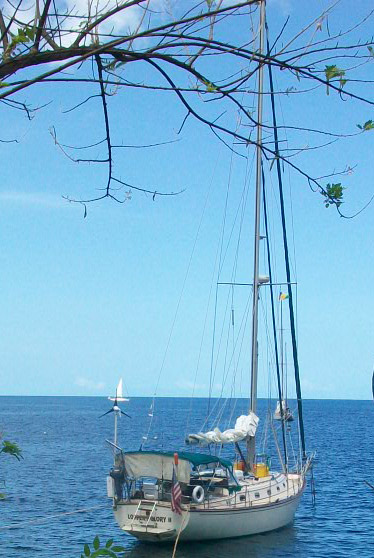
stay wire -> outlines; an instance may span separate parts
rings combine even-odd
[[[296,389],[298,408],[298,418],[303,458],[304,462],[306,458],[305,440],[303,418],[302,401],[299,368],[296,334],[293,300],[293,295],[291,283],[290,268],[287,234],[285,219],[285,213],[281,169],[279,157],[276,157],[276,166],[278,178],[280,205],[281,203],[281,216],[283,236],[283,242],[286,271],[286,275],[288,287],[289,307],[289,316],[290,320],[294,367]],[[274,91],[272,73],[272,69],[270,65],[268,67],[270,87],[270,94],[274,133],[275,154],[279,153],[279,146],[275,108]],[[267,47],[269,51],[269,40],[267,37]]]
[[[278,392],[278,396],[280,408],[282,428],[282,436],[285,464],[286,469],[287,467],[287,454],[284,421],[284,415],[282,399],[282,393],[279,360],[278,347],[278,342],[275,317],[274,293],[273,289],[272,268],[270,256],[270,249],[267,213],[265,180],[263,168],[262,169],[263,195],[264,221],[265,225],[265,234],[266,238],[268,266],[270,283],[270,289],[271,311],[272,318],[273,336],[275,355],[276,371]]]
[[[180,294],[175,312],[166,346],[158,376],[155,389],[152,400],[152,407],[153,411],[148,430],[147,435],[143,437],[144,443],[142,441],[141,448],[142,448],[148,440],[153,422],[155,411],[155,401],[162,373],[164,369],[165,363],[175,326],[186,285],[192,263],[204,217],[213,184],[213,176],[212,176],[201,214],[191,253],[189,259]]]

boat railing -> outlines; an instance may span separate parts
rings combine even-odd
[[[187,484],[181,483],[182,493],[182,504],[210,509],[229,505],[235,507],[248,507],[261,505],[286,499],[297,494],[301,488],[303,483],[303,477],[301,477],[296,483],[296,479],[286,479],[280,484],[263,483],[259,486],[254,485],[242,486],[240,490],[235,486],[229,484],[220,480],[217,483],[214,478],[207,482],[202,482],[207,479],[194,479],[194,482]],[[126,495],[128,500],[144,500],[156,502],[170,502],[172,498],[172,482],[160,479],[156,482],[150,482],[138,481],[133,483],[131,492]],[[204,491],[204,497],[202,501],[196,501],[193,496],[193,491],[197,486],[201,486]]]
[[[209,509],[220,508],[224,505],[230,504],[233,507],[249,507],[263,505],[284,500],[297,494],[302,485],[299,483],[289,483],[292,485],[288,487],[286,482],[286,486],[279,490],[275,491],[270,488],[266,488],[266,494],[264,494],[264,488],[248,487],[243,487],[240,491],[220,497],[208,496],[201,505],[205,509]]]

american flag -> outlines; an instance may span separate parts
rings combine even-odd
[[[172,486],[171,493],[171,508],[174,513],[181,515],[182,513],[181,502],[182,494],[180,486],[177,477],[176,465],[173,464]]]

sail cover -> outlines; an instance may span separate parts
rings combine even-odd
[[[235,428],[226,430],[222,432],[218,428],[204,433],[200,432],[196,434],[189,434],[185,440],[189,444],[209,445],[213,443],[216,444],[233,443],[238,442],[247,438],[255,436],[256,431],[259,419],[252,411],[247,415],[242,415],[236,419]]]

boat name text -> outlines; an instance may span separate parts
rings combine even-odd
[[[167,518],[162,516],[157,516],[145,517],[142,515],[138,515],[128,514],[128,519],[135,520],[149,520],[156,523],[165,523]],[[169,516],[168,521],[169,522],[171,522],[171,518]]]

